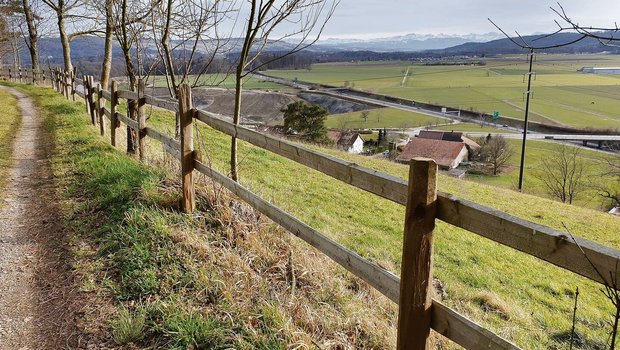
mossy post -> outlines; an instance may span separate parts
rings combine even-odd
[[[146,157],[146,124],[145,101],[145,82],[141,77],[138,81],[138,92],[137,109],[138,133],[139,157],[141,161],[144,161]]]
[[[118,93],[118,84],[116,80],[111,80],[111,87],[110,110],[110,123],[111,145],[115,147],[116,145],[117,133],[117,129],[120,125],[117,118]]]
[[[179,86],[178,94],[180,121],[181,151],[182,189],[183,187],[182,210],[189,214],[195,210],[195,193],[193,177],[194,163],[193,132],[193,109],[192,104],[191,89],[189,85],[185,83]]]
[[[432,159],[424,158],[413,158],[410,164],[407,207],[406,205],[403,249],[401,271],[397,346],[397,350],[422,350],[431,349],[429,338],[431,326],[433,256],[433,234],[435,223],[437,200],[437,165]]]

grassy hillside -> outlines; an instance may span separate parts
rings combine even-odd
[[[0,90],[0,109],[2,113],[0,117],[0,190],[3,189],[6,184],[6,180],[8,168],[11,164],[11,156],[13,148],[13,140],[21,122],[21,119],[17,105],[17,100],[9,93],[3,90]],[[0,206],[4,206],[4,203],[0,201]]]
[[[178,191],[160,172],[142,166],[107,147],[94,131],[83,126],[88,122],[81,107],[63,102],[50,91],[38,97],[38,102],[54,113],[47,114],[62,147],[56,157],[57,174],[67,183],[79,237],[98,243],[93,247],[83,247],[82,254],[93,261],[82,268],[93,273],[91,288],[103,277],[103,285],[127,311],[113,313],[113,329],[143,324],[146,333],[158,336],[172,348],[186,348],[199,334],[222,345],[234,342],[241,348],[277,348],[278,344],[330,347],[343,339],[356,348],[393,347],[384,340],[393,338],[394,311],[383,298],[364,299],[374,294],[358,284],[352,287],[348,274],[335,272],[337,278],[324,282],[333,272],[314,265],[315,260],[304,260],[317,254],[292,252],[298,279],[308,278],[315,282],[300,287],[300,300],[287,305],[287,281],[286,244],[297,245],[297,240],[282,233],[271,241],[272,231],[259,232],[270,224],[256,220],[254,213],[226,203],[228,219],[216,215],[222,195],[216,186],[207,186],[201,213],[190,219],[173,211]],[[580,293],[577,327],[589,348],[600,348],[606,340],[612,306],[600,294],[600,286],[526,255],[440,222],[435,237],[435,276],[440,282],[437,298],[526,349],[564,348],[572,317],[573,291],[579,286]],[[339,182],[324,175],[241,142],[239,158],[241,182],[328,235],[391,270],[399,272],[404,208]],[[573,233],[620,249],[619,219],[603,213],[473,182],[440,176],[440,189],[539,223],[562,229],[565,224]],[[225,171],[230,138],[205,126],[197,128],[197,148],[209,163]],[[405,178],[407,166],[330,150],[324,151],[342,158]],[[149,125],[170,132],[174,121],[172,114],[149,108]],[[240,258],[229,260],[228,273],[213,275],[207,272],[222,267],[218,246]],[[149,139],[151,163],[163,157],[160,144]],[[255,277],[258,272],[274,278]],[[319,345],[309,341],[318,337]],[[164,163],[152,163],[162,169]],[[267,304],[259,298],[267,295]]]
[[[352,85],[358,89],[366,89],[385,94],[475,111],[488,112],[498,111],[503,115],[519,119],[523,118],[525,102],[523,96],[526,86],[523,77],[528,68],[525,56],[507,56],[486,60],[486,66],[435,66],[413,65],[409,62],[353,63],[333,63],[313,65],[311,70],[299,71],[272,70],[267,73],[272,75],[337,86]],[[581,55],[576,57],[568,55],[538,55],[533,69],[537,74],[532,86],[534,91],[530,114],[530,120],[560,125],[567,125],[579,127],[620,128],[620,114],[617,109],[620,78],[616,75],[605,75],[583,74],[576,71],[583,66],[619,66],[620,60],[614,55]],[[401,83],[408,68],[410,75],[402,87]]]
[[[108,141],[98,136],[98,128],[91,127],[83,105],[66,101],[52,90],[21,86],[23,90],[35,98],[54,141],[52,161],[55,181],[65,226],[70,234],[73,267],[81,298],[78,319],[80,345],[91,348],[140,349],[254,349],[271,350],[295,348],[393,349],[395,345],[396,308],[377,293],[315,251],[208,183],[199,183],[198,212],[193,215],[181,214],[178,207],[180,191],[176,169],[157,152],[159,147],[151,147],[148,167],[109,146]]]
[[[585,168],[584,183],[584,189],[576,198],[573,204],[595,209],[605,208],[609,203],[597,194],[596,186],[611,186],[610,179],[601,175],[608,169],[603,160],[606,157],[610,157],[620,162],[620,157],[602,153],[594,150],[580,149],[578,155],[579,161],[583,162]],[[561,144],[544,141],[536,141],[528,140],[526,146],[526,156],[524,176],[524,192],[544,197],[549,197],[548,191],[540,177],[544,173],[541,166],[542,161],[558,155],[558,148]],[[498,176],[467,175],[468,179],[483,183],[515,190],[518,186],[519,167],[522,141],[515,139],[508,140],[515,153],[509,161],[509,167]]]
[[[611,310],[610,304],[602,296],[597,285],[575,275],[541,262],[536,259],[445,224],[440,223],[437,230],[435,275],[444,285],[444,301],[448,304],[525,348],[544,349],[562,344],[563,334],[570,329],[573,292],[578,285],[581,291],[578,329],[594,344],[604,342],[608,330],[605,323]],[[373,196],[262,150],[241,143],[239,159],[242,182],[315,227],[360,253],[397,272],[399,267],[404,208]],[[614,247],[620,247],[620,239],[614,234],[620,226],[619,220],[607,214],[480,184],[442,176],[439,183],[441,189],[527,219],[561,229],[565,223],[575,235],[586,237]],[[201,127],[198,147],[214,166],[225,171],[229,138],[206,127]],[[406,166],[330,150],[326,152],[356,163],[404,177],[407,171]],[[155,111],[151,116],[151,125],[170,130],[170,117]]]

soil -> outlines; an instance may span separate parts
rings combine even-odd
[[[12,163],[6,188],[0,193],[0,349],[67,349],[77,347],[78,339],[75,322],[78,306],[75,302],[75,291],[66,234],[61,223],[56,205],[54,181],[50,167],[48,153],[52,148],[50,135],[45,131],[33,102],[23,94],[11,88],[0,87],[12,93],[18,100],[22,121],[14,140]]]

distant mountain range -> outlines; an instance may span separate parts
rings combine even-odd
[[[331,56],[336,56],[343,52],[351,52],[351,57],[355,56],[355,52],[371,57],[365,53],[377,52],[379,57],[392,57],[391,53],[399,53],[399,59],[422,57],[479,56],[488,56],[500,54],[514,54],[526,52],[506,38],[501,38],[499,33],[486,33],[486,34],[448,35],[422,35],[412,34],[374,39],[329,39],[321,40],[307,50],[316,54],[318,53],[327,55],[326,60]],[[96,37],[81,37],[72,41],[72,58],[82,61],[97,62],[101,60],[103,53],[103,39]],[[597,53],[601,52],[620,53],[620,47],[606,46],[594,39],[587,38],[569,46],[549,49],[544,52],[557,53]],[[58,38],[47,37],[40,40],[40,56],[44,65],[49,61],[53,64],[60,64],[62,60],[62,48]],[[523,37],[526,42],[536,46],[551,46],[572,41],[578,38],[579,34],[571,33],[563,33],[545,38],[543,34],[532,35]],[[284,42],[280,42],[269,47],[267,51],[283,51],[289,49],[292,44]],[[234,52],[236,47],[240,47],[240,40],[229,40],[229,48]],[[147,55],[156,55],[156,51],[153,45],[148,45]],[[22,54],[24,63],[28,63],[30,59],[25,49]],[[117,44],[114,51],[115,58],[122,56]]]
[[[527,50],[522,49],[507,38],[503,38],[486,42],[470,42],[443,49],[435,50],[430,51],[439,55],[463,55],[472,56],[522,53]],[[620,53],[620,47],[604,45],[596,39],[590,38],[586,38],[570,45],[546,49],[543,52],[554,53],[598,53],[603,52],[616,53]],[[534,47],[554,46],[572,42],[581,37],[576,33],[561,33],[551,36],[547,36],[543,34],[524,36],[523,39],[526,43]],[[516,39],[520,43],[521,38]],[[609,33],[610,38],[613,33]]]
[[[368,39],[329,39],[319,40],[315,46],[327,50],[354,51],[397,52],[395,51],[408,52],[416,52],[428,50],[443,49],[471,42],[475,43],[488,41],[500,38],[501,34],[492,32],[484,34],[450,35],[442,34],[432,35],[409,34],[382,38]]]

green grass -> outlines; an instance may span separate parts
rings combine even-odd
[[[409,62],[353,63],[330,63],[313,65],[311,70],[297,71],[271,70],[268,74],[292,79],[296,77],[300,80],[343,87],[345,81],[357,88],[424,102],[440,104],[456,108],[490,113],[496,111],[509,118],[522,119],[524,106],[523,93],[526,88],[522,73],[528,70],[525,56],[505,56],[486,60],[487,66],[435,66],[413,65]],[[537,72],[533,85],[534,93],[531,108],[530,120],[561,125],[601,128],[620,128],[620,113],[616,107],[620,90],[620,77],[616,75],[596,75],[579,73],[576,69],[586,66],[619,66],[620,59],[613,55],[539,55],[533,69]],[[400,86],[404,72],[409,66],[411,75],[404,86]]]
[[[171,349],[193,346],[195,340],[218,337],[220,345],[235,341],[249,348],[276,348],[274,344],[291,344],[291,340],[273,330],[292,326],[281,318],[292,310],[267,312],[265,306],[252,302],[253,298],[270,293],[276,281],[264,285],[248,278],[255,270],[269,271],[271,265],[251,254],[237,260],[238,273],[203,279],[195,277],[199,271],[219,271],[222,256],[211,256],[212,250],[200,256],[200,246],[178,238],[179,231],[190,230],[192,241],[203,235],[212,235],[210,229],[222,236],[227,232],[207,214],[191,218],[166,210],[174,200],[161,193],[157,185],[161,178],[158,172],[144,167],[111,149],[92,129],[86,129],[86,116],[65,106],[67,112],[49,119],[64,150],[55,156],[58,176],[66,177],[74,194],[89,198],[76,213],[92,213],[81,218],[82,234],[103,241],[101,255],[106,258],[119,276],[107,276],[118,300],[155,300],[147,313],[147,328],[168,340]],[[443,302],[526,349],[544,349],[568,346],[556,338],[571,329],[573,291],[579,286],[580,294],[577,328],[591,344],[605,342],[612,308],[601,294],[599,285],[529,256],[449,225],[439,222],[436,229],[435,244],[435,276],[444,283],[446,295]],[[371,195],[263,150],[240,142],[240,176],[243,183],[322,232],[395,272],[400,269],[404,207]],[[560,229],[565,225],[575,234],[620,249],[620,237],[614,234],[620,226],[618,219],[607,214],[576,206],[565,205],[542,198],[473,182],[439,176],[440,189],[532,221]],[[355,300],[333,293],[333,285],[327,289],[318,284],[311,286],[318,310],[315,322],[321,322],[321,332],[330,331],[338,325],[324,323],[335,310],[350,315],[365,315],[354,322],[367,322],[370,309],[377,303],[362,300],[356,305],[342,304],[342,300]],[[198,127],[197,148],[212,165],[226,172],[230,138],[207,127]],[[355,163],[406,178],[408,167],[382,160],[352,155],[333,150],[324,151]],[[172,130],[170,113],[152,110],[148,124],[164,131]],[[195,305],[196,293],[212,295],[221,312],[205,312],[205,305]],[[233,291],[250,289],[254,293],[243,311],[230,302],[236,298]],[[61,102],[49,92],[36,99],[46,109]],[[224,313],[241,323],[232,336],[227,330],[233,329]],[[271,321],[241,322],[257,315],[268,315]],[[381,341],[357,346],[362,348],[381,347]],[[268,245],[263,249],[278,253],[278,246]],[[255,264],[249,269],[242,268],[248,259]],[[258,242],[268,239],[269,235],[257,235]],[[95,231],[86,223],[101,225]],[[193,335],[190,340],[183,340],[182,334]],[[308,328],[295,321],[294,325],[304,330]],[[365,332],[383,329],[370,326]],[[223,244],[220,238],[209,246]],[[222,290],[228,284],[240,287]],[[252,328],[256,323],[267,325],[261,328]],[[196,226],[193,220],[206,220]],[[204,270],[194,267],[203,263]]]
[[[13,140],[18,129],[21,123],[21,117],[17,105],[17,101],[10,93],[0,89],[0,109],[2,113],[0,116],[0,189],[4,189],[7,182],[8,170],[12,162],[11,160],[11,156],[13,149]],[[2,202],[0,202],[0,206],[3,206]]]
[[[404,128],[408,128],[444,123],[445,119],[435,117],[424,114],[406,111],[394,108],[382,108],[369,110],[368,119],[365,121],[361,118],[362,112],[355,112],[331,115],[327,117],[325,124],[328,128]]]
[[[451,226],[439,223],[436,238],[436,276],[448,286],[446,303],[525,348],[544,349],[559,345],[552,337],[570,329],[573,291],[578,285],[582,293],[580,297],[580,321],[576,327],[592,341],[606,340],[606,321],[611,310],[610,304],[603,298],[596,284],[531,257]],[[375,197],[308,169],[242,142],[240,146],[240,171],[242,182],[309,224],[365,256],[397,271],[401,256],[403,207]],[[440,176],[440,189],[529,220],[561,229],[565,223],[574,234],[620,248],[620,240],[613,233],[619,226],[618,219],[604,213],[575,206],[564,205],[547,199],[468,181]],[[206,127],[200,127],[201,133],[208,144],[200,150],[207,155],[214,166],[226,172],[227,152],[229,138]],[[386,161],[351,155],[333,150],[324,151],[356,163],[403,177],[407,175],[407,167]],[[153,114],[152,123],[159,128],[171,130],[166,117]],[[508,305],[507,315],[489,309],[489,305]]]

